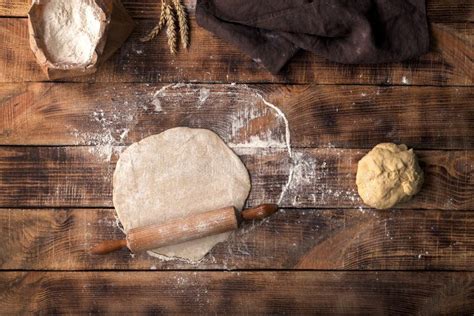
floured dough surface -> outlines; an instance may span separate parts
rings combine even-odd
[[[151,136],[131,145],[121,155],[116,167],[113,180],[113,202],[119,218],[125,230],[155,223],[161,223],[177,218],[183,218],[187,216],[232,205],[241,210],[250,191],[250,181],[248,171],[238,157],[221,139],[218,135],[209,130],[178,127],[166,131],[160,134]],[[224,233],[154,250],[153,252],[167,256],[179,257],[194,261],[201,259],[214,245],[225,240],[229,233]]]

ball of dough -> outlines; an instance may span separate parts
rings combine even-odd
[[[409,151],[406,145],[398,145],[391,143],[381,143],[376,146],[366,155],[359,161],[356,180],[359,195],[366,204],[377,209],[384,209],[393,207],[396,203],[407,201],[420,190],[423,182],[423,172],[419,166],[416,156],[411,148]]]

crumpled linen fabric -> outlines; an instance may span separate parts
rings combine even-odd
[[[429,50],[429,33],[424,0],[198,0],[196,8],[197,23],[226,41],[236,46],[256,61],[262,63],[271,73],[278,73],[285,64],[301,49],[313,52],[334,62],[352,64],[362,64],[396,62],[414,58],[423,54]]]

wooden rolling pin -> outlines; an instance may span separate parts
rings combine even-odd
[[[247,209],[239,213],[233,206],[206,212],[180,219],[173,220],[166,223],[150,225],[129,230],[125,239],[121,240],[111,240],[105,241],[95,246],[91,249],[91,253],[96,254],[107,254],[113,251],[126,247],[135,253],[181,243],[187,241],[221,233],[237,229],[241,222],[264,218],[274,213],[278,210],[278,206],[274,204],[263,204],[256,207]]]

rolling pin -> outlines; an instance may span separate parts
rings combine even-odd
[[[237,229],[241,222],[265,218],[278,211],[278,206],[274,204],[263,204],[256,207],[247,209],[240,213],[232,206],[216,210],[205,212],[180,219],[176,219],[165,223],[151,225],[130,229],[127,234],[126,239],[105,241],[95,246],[90,250],[92,254],[102,255],[126,247],[134,253],[139,253],[144,251],[181,243],[187,241],[222,233]]]

